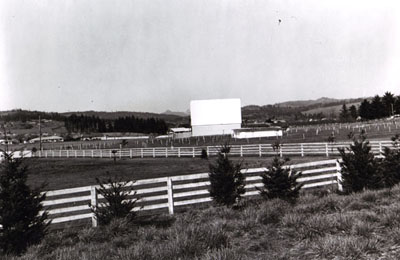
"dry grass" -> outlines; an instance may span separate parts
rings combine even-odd
[[[2,257],[7,260],[56,259],[64,260],[77,259],[225,259],[233,260],[240,259],[398,259],[400,252],[400,185],[391,190],[372,191],[344,196],[329,194],[321,197],[310,192],[303,194],[295,206],[280,200],[265,201],[257,200],[247,201],[239,211],[222,207],[213,207],[192,210],[174,216],[162,215],[148,219],[140,219],[133,225],[123,220],[116,220],[107,226],[96,228],[88,227],[80,230],[68,229],[61,231],[52,231],[40,245],[32,246],[25,255],[18,257]]]

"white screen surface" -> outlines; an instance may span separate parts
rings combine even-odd
[[[203,125],[210,125],[233,124],[241,124],[242,119],[241,116],[241,104],[240,99],[215,99],[213,100],[194,100],[190,102],[191,124],[192,126]]]

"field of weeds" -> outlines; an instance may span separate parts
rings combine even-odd
[[[246,201],[241,209],[235,210],[222,207],[212,207],[192,210],[172,216],[164,215],[141,217],[131,225],[124,220],[117,220],[106,226],[95,228],[74,229],[68,228],[61,231],[51,231],[41,244],[30,247],[26,253],[20,257],[2,256],[5,260],[30,259],[100,259],[227,259],[231,260],[240,259],[400,259],[400,185],[391,190],[369,191],[345,196],[321,191],[303,193],[296,205],[291,205],[281,200],[263,201],[258,200]]]

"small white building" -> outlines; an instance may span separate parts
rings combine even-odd
[[[177,128],[170,128],[169,132],[168,130],[168,135],[173,138],[176,139],[186,138],[190,138],[192,136],[192,132],[191,128],[179,127]]]
[[[228,135],[232,135],[234,129],[240,129],[242,120],[241,111],[241,103],[240,99],[214,99],[210,100],[192,100],[190,103],[190,108],[192,131],[192,136]]]
[[[282,128],[243,128],[241,129],[237,129],[233,130],[233,137],[239,139],[255,138],[270,137],[281,137],[283,136],[283,132]]]
[[[65,140],[62,137],[58,136],[44,136],[46,137],[42,137],[41,140],[42,143],[47,143],[58,142],[62,142]],[[40,138],[38,137],[36,138],[32,138],[34,139],[29,140],[29,143],[35,143],[40,142]]]

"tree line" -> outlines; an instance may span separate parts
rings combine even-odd
[[[18,109],[14,109],[0,116],[0,119],[5,122],[18,121],[24,122],[34,120],[38,120],[39,118],[43,119],[59,121],[63,121],[65,117],[62,115],[58,113],[54,112],[49,112],[33,111]]]
[[[390,92],[386,92],[382,97],[375,95],[371,101],[364,99],[361,103],[358,109],[353,105],[349,108],[344,103],[339,116],[341,121],[351,121],[357,119],[358,116],[365,120],[379,119],[381,118],[388,117],[395,114],[400,114],[400,96],[395,96]]]
[[[165,134],[168,129],[168,125],[164,120],[156,118],[137,118],[134,116],[119,117],[114,120],[110,120],[102,119],[98,117],[94,116],[89,116],[72,114],[64,119],[65,125],[68,132],[90,133],[91,132],[127,132],[146,133],[150,133]]]

